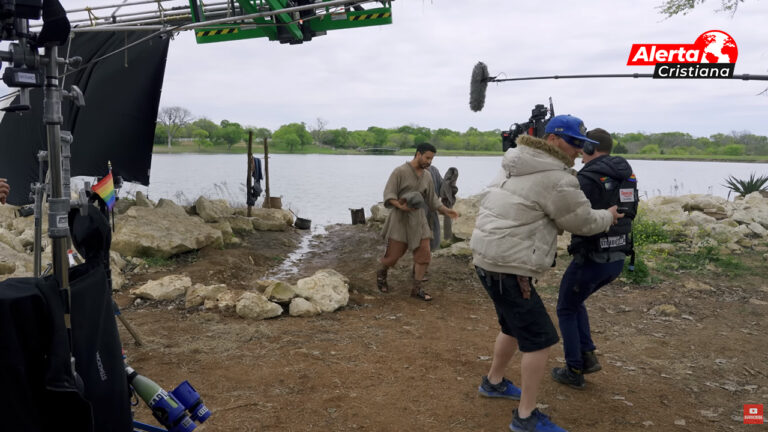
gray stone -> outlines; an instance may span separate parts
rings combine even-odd
[[[254,231],[254,226],[253,222],[250,218],[242,216],[233,215],[226,218],[226,222],[227,221],[231,227],[231,231],[238,233],[248,233]]]
[[[368,221],[384,222],[389,214],[390,210],[384,206],[383,202],[379,202],[370,208],[371,216]]]

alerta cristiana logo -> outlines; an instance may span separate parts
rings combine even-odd
[[[627,62],[627,66],[655,66],[653,78],[668,79],[713,78],[732,78],[738,54],[738,49],[735,41],[728,33],[718,30],[711,30],[702,34],[691,44],[633,44]]]

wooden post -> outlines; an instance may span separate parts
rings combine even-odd
[[[264,150],[264,161],[265,171],[264,175],[265,179],[265,191],[266,195],[263,207],[271,208],[270,190],[269,181],[269,173],[268,162],[269,158],[268,153],[268,139],[269,138],[265,137],[263,142]]]
[[[253,184],[252,181],[253,181],[252,174],[255,168],[255,165],[253,159],[252,147],[253,131],[249,129],[249,133],[247,147],[247,153],[248,157],[247,164],[247,179],[246,186],[247,184],[246,196],[249,197],[250,196]],[[248,204],[247,209],[247,216],[250,217],[251,216],[252,206]],[[259,199],[256,196],[255,199]]]

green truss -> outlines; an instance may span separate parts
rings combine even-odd
[[[330,30],[334,30],[392,24],[391,7],[391,1],[383,3],[387,6],[358,11],[340,7],[338,13],[330,13],[329,8],[325,7],[325,13],[316,15],[299,20],[296,16],[289,13],[278,13],[269,17],[261,17],[249,20],[248,23],[233,23],[213,25],[194,29],[197,43],[208,43],[265,37],[272,41],[278,40],[284,43],[295,44],[310,40],[314,36],[319,36]],[[287,7],[287,0],[237,0],[244,14],[251,14],[267,11],[279,11]],[[202,23],[206,22],[202,0],[190,0],[190,5],[194,21]],[[323,8],[322,3],[316,3],[317,9]]]

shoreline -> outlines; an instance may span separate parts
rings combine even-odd
[[[715,155],[687,155],[689,156],[655,154],[651,155],[643,154],[613,154],[629,160],[652,160],[698,162],[723,162],[746,163],[768,163],[768,156],[723,156],[719,157]],[[345,150],[323,149],[328,151],[312,151],[294,152],[276,151],[270,150],[270,154],[311,155],[348,155],[371,156],[411,156],[415,150],[411,149],[400,150],[396,152],[381,154],[366,153],[354,150]],[[240,147],[234,147],[229,151],[217,151],[220,149],[206,149],[194,150],[187,148],[173,147],[170,152],[166,146],[155,146],[152,154],[171,154],[230,155],[247,154],[247,149]],[[467,156],[471,157],[480,156],[502,156],[503,152],[448,150],[437,150],[441,156]],[[263,147],[254,145],[253,154],[259,156],[263,156]]]

